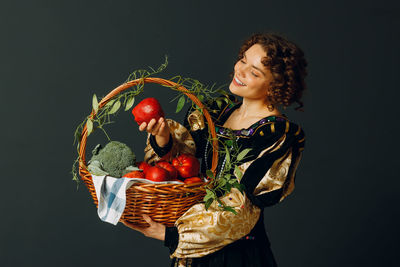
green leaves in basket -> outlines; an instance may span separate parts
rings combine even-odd
[[[225,146],[225,152],[226,152],[225,156],[226,162],[226,166],[228,166],[228,168],[231,164],[231,160],[230,153],[227,146]]]
[[[133,96],[131,96],[127,101],[126,103],[125,110],[126,111],[130,109],[133,105],[135,101],[135,97]]]
[[[237,161],[241,161],[251,150],[251,148],[248,148],[243,150],[238,154],[237,158]]]
[[[224,144],[229,147],[232,147],[233,145],[233,140],[231,139],[224,141]]]
[[[231,212],[237,214],[236,210],[225,203],[217,196],[227,196],[231,191],[234,188],[238,189],[243,195],[245,189],[244,185],[240,183],[240,181],[245,173],[238,167],[242,164],[242,160],[247,156],[251,149],[241,149],[238,142],[238,138],[232,133],[227,134],[227,140],[219,140],[220,145],[219,149],[219,153],[223,154],[225,159],[224,160],[225,164],[224,166],[215,177],[210,169],[206,171],[206,176],[214,178],[211,183],[207,187],[206,196],[204,197],[205,207],[208,208],[214,201],[218,201],[218,206],[222,210]]]
[[[206,194],[203,199],[204,203],[205,201],[205,207],[207,211],[208,209],[213,202],[216,197],[215,193],[212,191],[208,189],[206,189]]]
[[[105,106],[106,108],[110,107],[114,104],[115,100],[116,99],[111,99],[111,101],[110,99],[108,103],[107,101],[107,104]]]
[[[86,123],[87,129],[87,134],[88,132],[87,136],[88,136],[92,133],[93,129],[93,122],[91,118],[88,118]]]
[[[242,193],[244,192],[245,188],[246,187],[242,184],[238,183],[234,183],[232,186],[236,188]]]
[[[179,98],[176,109],[176,113],[180,112],[182,109],[185,103],[185,96],[183,95]]]
[[[93,109],[97,114],[98,110],[98,106],[99,106],[96,94],[94,94],[92,100],[92,105]]]
[[[116,113],[119,109],[121,105],[121,103],[119,100],[115,102],[111,109],[108,113],[108,114],[112,114]]]
[[[211,198],[206,201],[205,202],[205,208],[207,211],[209,207],[210,207],[214,200],[215,199]]]
[[[243,173],[237,165],[235,165],[234,174],[237,178],[238,176],[238,178],[240,181],[243,176]]]
[[[218,107],[221,108],[222,104],[222,101],[219,99],[217,99],[216,102]]]
[[[233,212],[236,216],[237,214],[236,210],[229,206],[225,206],[224,205],[223,210],[232,212],[232,214]]]
[[[213,197],[214,196],[214,192],[208,189],[206,189],[206,195],[205,195],[203,200],[206,201]]]
[[[201,103],[202,102],[204,101],[204,95],[199,94],[198,96],[197,94],[197,97]]]
[[[208,178],[209,177],[213,179],[215,178],[214,175],[214,174],[211,170],[207,169],[209,170],[206,170],[206,174]]]

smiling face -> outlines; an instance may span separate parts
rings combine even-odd
[[[268,91],[270,86],[270,84],[273,79],[272,75],[268,68],[263,65],[262,60],[266,57],[266,53],[262,47],[262,46],[258,44],[254,44],[244,53],[242,58],[235,64],[234,69],[234,76],[232,81],[229,87],[230,91],[234,94],[240,96],[244,98],[255,99],[263,99],[267,100]]]

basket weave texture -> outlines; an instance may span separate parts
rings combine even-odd
[[[172,226],[178,218],[184,214],[190,207],[202,201],[205,194],[205,187],[208,183],[184,184],[154,184],[134,183],[126,192],[126,206],[120,221],[126,221],[139,226],[149,226],[142,218],[142,214],[147,214],[155,221],[163,224],[167,226]],[[99,102],[99,110],[105,105],[114,97],[125,90],[140,83],[155,83],[166,86],[165,88],[173,88],[182,92],[198,106],[203,110],[204,116],[208,123],[211,135],[213,140],[212,143],[213,150],[211,171],[215,174],[218,161],[218,142],[216,136],[215,127],[210,115],[205,107],[197,97],[184,87],[166,79],[149,77],[130,81],[119,86],[113,90]],[[91,175],[88,171],[85,155],[87,140],[87,129],[85,124],[82,133],[79,148],[79,173],[81,178],[87,187],[97,208],[98,202]],[[94,118],[97,114],[93,109],[90,118]]]

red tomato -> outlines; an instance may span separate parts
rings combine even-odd
[[[200,163],[198,159],[195,157],[189,154],[182,154],[177,157],[173,159],[172,164],[177,170],[179,174],[182,178],[186,178],[193,177],[199,174],[200,167]]]
[[[204,181],[200,178],[198,177],[189,177],[191,178],[186,178],[184,181],[185,184],[200,183]]]
[[[164,113],[162,109],[160,104],[156,98],[145,98],[132,109],[132,113],[136,122],[140,125],[140,124],[144,122],[149,123],[150,120],[154,118],[157,122],[158,121],[160,117],[164,117]]]
[[[147,171],[145,175],[145,178],[149,180],[158,182],[163,181],[168,181],[169,179],[169,172],[163,168],[158,166],[151,166],[151,167],[147,169]]]
[[[130,178],[145,178],[145,176],[144,172],[136,170],[137,171],[132,171],[124,175],[123,177]]]
[[[165,169],[169,172],[169,176],[171,180],[173,180],[177,179],[178,173],[178,172],[173,165],[172,165],[166,161],[160,161],[156,163],[156,167],[157,166],[161,167]]]
[[[151,165],[144,161],[140,161],[142,162],[138,162],[138,164],[137,164],[139,169],[143,170],[144,174],[145,174],[148,168],[152,166]]]

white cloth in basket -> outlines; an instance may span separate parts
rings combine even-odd
[[[182,184],[182,182],[177,181],[155,182],[150,181],[146,179],[138,178],[116,178],[108,176],[97,176],[92,174],[93,183],[95,188],[96,194],[98,201],[98,215],[101,220],[112,224],[116,225],[122,215],[126,205],[126,191],[132,184],[137,182],[146,183],[163,184],[167,183]]]

